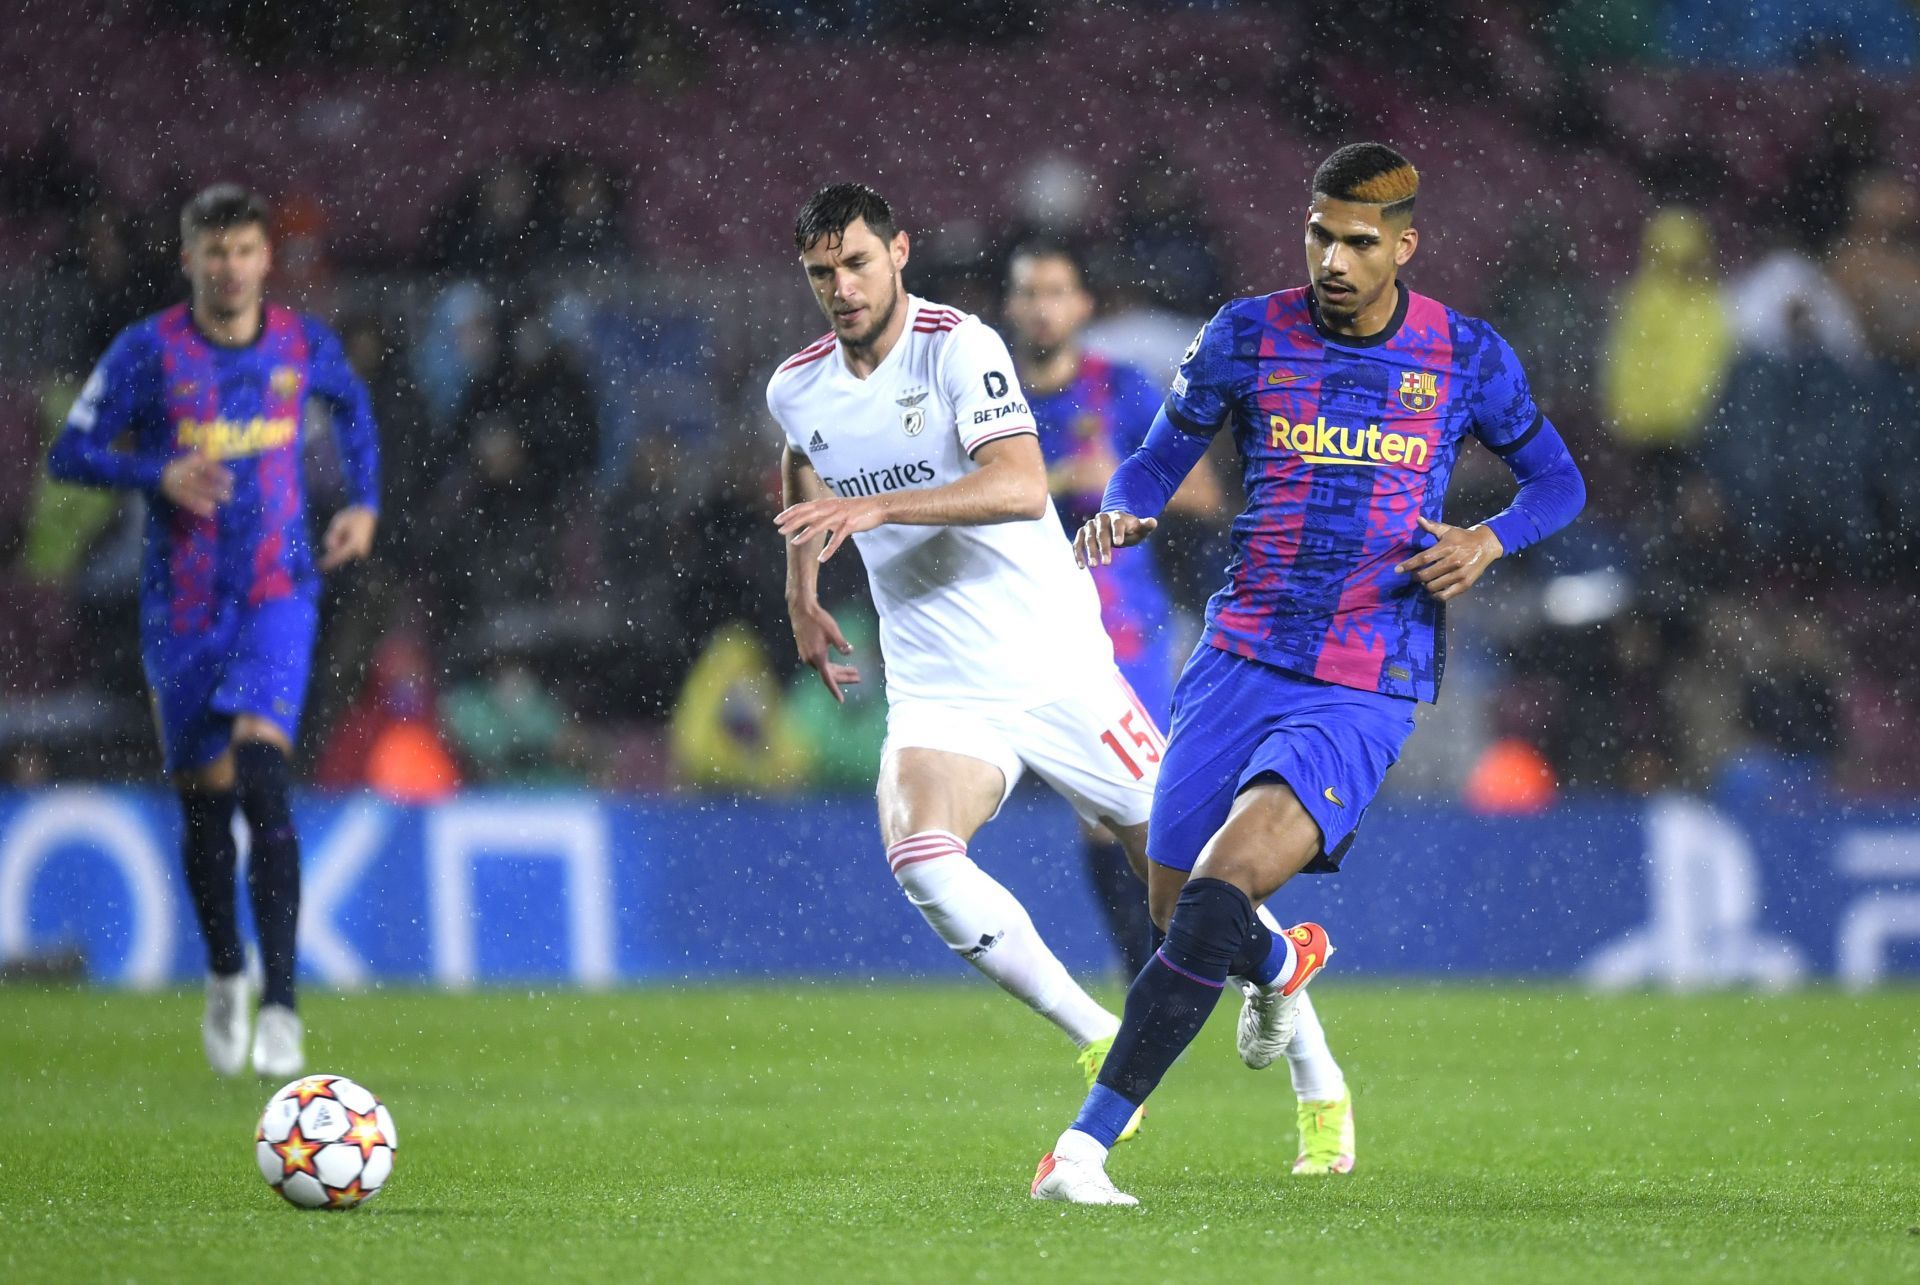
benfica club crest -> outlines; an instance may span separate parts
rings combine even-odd
[[[1431,410],[1437,403],[1437,376],[1431,372],[1417,371],[1403,371],[1398,394],[1401,404],[1408,410],[1416,413]]]
[[[926,391],[919,391],[913,394],[896,399],[896,404],[903,408],[902,419],[902,427],[906,435],[910,437],[918,436],[925,428],[925,412],[921,405],[928,395]]]

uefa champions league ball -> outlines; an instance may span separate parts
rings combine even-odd
[[[268,1102],[256,1132],[256,1159],[263,1178],[290,1203],[301,1208],[350,1209],[373,1197],[391,1174],[398,1141],[391,1113],[372,1093],[346,1077],[321,1074],[302,1077],[279,1090]]]

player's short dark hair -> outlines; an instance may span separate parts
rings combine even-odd
[[[1314,174],[1311,191],[1312,198],[1381,205],[1383,216],[1393,218],[1411,214],[1419,184],[1419,174],[1408,160],[1392,148],[1380,143],[1366,142],[1343,146],[1326,158]]]
[[[264,198],[238,184],[222,183],[205,188],[187,202],[181,212],[181,231],[183,241],[191,241],[199,232],[222,231],[252,224],[266,231],[270,222],[269,208]]]
[[[1072,243],[1062,238],[1046,236],[1034,236],[1020,241],[1008,252],[1005,263],[1009,286],[1013,264],[1020,259],[1062,259],[1074,268],[1083,289],[1090,289],[1088,267],[1080,250]]]
[[[795,222],[794,237],[796,247],[803,253],[824,237],[837,242],[854,221],[863,220],[872,232],[884,242],[891,242],[897,230],[889,203],[876,191],[862,182],[841,182],[821,188],[803,206]]]

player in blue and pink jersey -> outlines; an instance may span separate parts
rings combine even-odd
[[[1081,334],[1095,313],[1080,259],[1065,242],[1035,241],[1020,244],[1009,257],[1003,313],[1020,381],[1037,423],[1055,505],[1070,534],[1098,514],[1104,489],[1118,463],[1141,445],[1161,403],[1160,393],[1145,373],[1128,364],[1107,361],[1082,349]],[[1142,554],[1091,568],[1103,624],[1113,643],[1115,661],[1155,726],[1166,727],[1176,665],[1172,603],[1149,549]],[[1145,870],[1131,870],[1123,847],[1102,827],[1085,827],[1087,870],[1130,978],[1145,964],[1152,947],[1144,888]],[[1207,516],[1220,513],[1220,485],[1209,468],[1195,468],[1168,503],[1169,510]]]
[[[1566,526],[1585,503],[1584,481],[1559,435],[1534,404],[1514,353],[1489,325],[1408,290],[1396,278],[1419,244],[1411,223],[1418,173],[1391,148],[1367,142],[1338,149],[1315,173],[1305,225],[1309,286],[1228,303],[1193,341],[1144,445],[1123,463],[1075,545],[1084,562],[1102,564],[1149,535],[1168,497],[1220,429],[1230,425],[1242,460],[1247,507],[1235,522],[1227,584],[1210,601],[1206,634],[1181,677],[1148,835],[1150,909],[1167,937],[1129,991],[1121,1031],[1078,1117],[1038,1168],[1034,1197],[1100,1205],[1138,1203],[1114,1186],[1104,1169],[1108,1146],[1205,1023],[1229,977],[1245,991],[1238,1046],[1248,1066],[1267,1066],[1291,1037],[1302,991],[1333,949],[1318,924],[1277,931],[1255,909],[1298,871],[1337,869],[1369,804],[1412,728],[1416,702],[1435,699],[1444,659],[1444,604],[1472,587],[1492,562]],[[1468,528],[1443,521],[1445,489],[1457,452],[1470,433],[1507,463],[1521,484],[1508,509]],[[1309,1130],[1295,1172],[1345,1172],[1353,1165],[1351,1099],[1344,1092]]]
[[[299,853],[288,802],[289,761],[304,700],[315,634],[320,573],[369,553],[377,520],[377,446],[369,399],[332,332],[316,320],[264,301],[264,283],[271,264],[265,204],[238,186],[220,184],[197,195],[182,211],[183,264],[192,300],[136,323],[118,335],[87,382],[51,451],[48,469],[61,480],[143,492],[148,502],[141,590],[141,655],[153,697],[165,761],[182,800],[184,873],[210,956],[203,1038],[209,1060],[219,1074],[235,1075],[246,1061],[250,1011],[236,916],[234,813],[237,804],[250,829],[249,887],[265,979],[251,1057],[257,1073],[286,1079],[303,1069],[303,1031],[294,1006],[295,935],[300,891]],[[308,539],[302,460],[303,420],[310,397],[329,405],[353,502],[331,519],[317,566]]]

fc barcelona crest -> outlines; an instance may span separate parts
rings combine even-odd
[[[301,377],[298,369],[290,365],[281,365],[274,369],[270,378],[270,387],[275,396],[285,398],[293,396],[300,389]]]
[[[1431,372],[1419,371],[1403,371],[1398,395],[1401,403],[1407,410],[1418,413],[1430,410],[1438,403],[1437,376]]]

